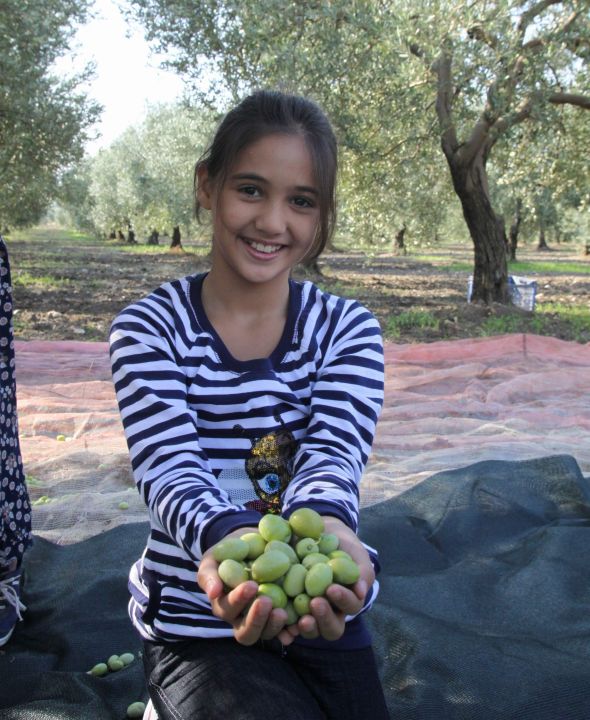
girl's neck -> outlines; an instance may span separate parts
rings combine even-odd
[[[238,277],[226,278],[213,267],[204,280],[202,291],[202,301],[211,322],[211,315],[226,314],[235,317],[258,317],[262,319],[269,316],[277,316],[286,317],[289,295],[289,276],[280,277],[269,283],[252,283],[242,280]]]
[[[288,315],[289,297],[289,286],[288,277],[283,278],[283,283],[264,283],[259,285],[241,282],[235,278],[231,284],[211,271],[204,279],[201,292],[201,300],[205,314],[229,353],[238,361],[247,361],[270,357],[278,345],[283,334]]]

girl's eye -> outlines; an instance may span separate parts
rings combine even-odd
[[[246,195],[252,197],[257,197],[261,194],[259,188],[253,185],[247,185],[238,187],[238,192]]]
[[[293,203],[297,206],[303,208],[311,208],[315,207],[315,202],[311,198],[304,196],[300,196],[293,198]]]

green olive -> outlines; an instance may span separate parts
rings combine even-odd
[[[293,605],[295,610],[300,617],[307,614],[310,614],[310,601],[311,599],[309,595],[305,593],[301,593],[293,599]]]
[[[272,514],[266,514],[260,519],[258,526],[258,531],[267,542],[274,540],[280,540],[284,542],[289,542],[291,535],[291,528],[288,522],[280,516]]]
[[[324,531],[324,521],[320,514],[310,508],[298,508],[289,516],[289,524],[293,532],[298,536],[303,538],[308,537],[318,540]]]
[[[135,658],[134,654],[127,652],[129,653],[124,653],[119,656],[119,658],[124,664],[126,666],[132,663],[135,659]]]
[[[267,596],[271,598],[273,608],[285,608],[288,600],[287,596],[281,587],[272,583],[261,583],[258,588],[257,595],[260,596]]]
[[[249,551],[245,559],[253,560],[263,553],[266,545],[266,542],[260,534],[256,532],[249,532],[241,536],[241,539],[248,543],[249,547]]]
[[[301,563],[308,569],[312,566],[318,563],[328,563],[329,557],[321,553],[317,552],[313,552],[308,554],[302,559]]]
[[[133,703],[129,705],[126,711],[126,717],[131,719],[138,718],[142,718],[146,707],[145,703],[139,701]]]
[[[330,566],[325,563],[317,563],[308,570],[305,580],[305,592],[311,597],[317,597],[323,595],[333,581],[333,572]]]
[[[289,559],[292,565],[298,562],[298,557],[294,549],[289,544],[279,540],[273,540],[267,543],[264,551],[268,552],[271,550],[278,550],[284,553]]]
[[[118,656],[111,656],[107,662],[108,669],[114,672],[118,671],[124,668],[125,666]]]
[[[352,585],[360,578],[360,570],[356,562],[350,559],[343,557],[337,557],[329,560],[328,565],[332,568],[334,581],[335,582],[342,585]]]
[[[304,558],[307,554],[318,552],[319,547],[317,541],[311,538],[305,537],[296,542],[295,549],[297,555],[300,560]]]
[[[107,674],[109,670],[107,664],[103,662],[99,662],[88,672],[91,674],[98,677],[101,677]]]
[[[275,581],[287,572],[291,564],[289,559],[283,552],[276,550],[272,550],[263,554],[253,561],[251,571],[253,580],[259,583],[269,583]]]
[[[285,609],[287,613],[287,620],[286,625],[293,625],[297,623],[299,616],[294,607],[292,600],[288,600],[287,605],[286,603]]]
[[[285,592],[288,596],[293,598],[304,591],[305,583],[305,578],[307,574],[307,569],[301,564],[297,563],[290,567],[283,581],[282,586]]]
[[[241,562],[228,558],[221,562],[218,568],[218,572],[219,576],[226,586],[232,589],[249,579],[249,574],[245,566]]]
[[[334,551],[333,551],[328,554],[329,559],[340,558],[346,558],[352,560],[352,557],[346,552],[342,550],[338,549]]]
[[[214,546],[212,551],[214,559],[219,563],[226,559],[231,559],[239,561],[244,560],[248,555],[250,548],[248,543],[240,538],[234,537],[223,539]]]
[[[328,555],[332,552],[338,549],[339,545],[339,540],[338,536],[332,533],[322,533],[318,545],[319,552],[323,553],[324,555]]]

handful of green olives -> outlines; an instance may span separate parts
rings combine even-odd
[[[271,597],[273,608],[285,608],[288,616],[287,624],[295,624],[300,616],[310,613],[310,600],[323,595],[332,582],[351,587],[360,577],[360,569],[350,555],[339,548],[339,538],[334,534],[325,532],[323,518],[312,508],[297,508],[287,520],[275,514],[266,514],[261,518],[256,532],[248,532],[241,536],[223,539],[212,548],[213,557],[219,564],[218,573],[227,590],[233,589],[245,581],[252,580],[258,583],[258,595]]]

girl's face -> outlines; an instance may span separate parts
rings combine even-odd
[[[244,148],[230,168],[224,184],[219,188],[208,179],[206,168],[200,168],[198,178],[198,199],[201,205],[212,212],[213,230],[212,273],[223,271],[227,279],[234,279],[254,284],[286,281],[292,268],[309,252],[315,239],[320,217],[318,205],[318,189],[315,181],[311,156],[302,138],[297,135],[271,134]]]

